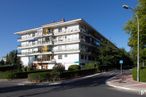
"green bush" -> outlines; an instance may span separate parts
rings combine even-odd
[[[68,69],[70,71],[76,71],[80,70],[80,66],[78,65],[70,65]]]
[[[0,72],[0,79],[14,79],[16,77],[16,73],[14,72]]]
[[[50,79],[50,73],[48,72],[38,72],[36,73],[32,73],[28,74],[28,80],[38,82],[46,81]]]
[[[132,76],[134,80],[136,80],[137,74],[137,68],[133,68],[132,71]]]
[[[140,68],[140,81],[142,82],[146,82],[146,68]],[[133,68],[132,71],[132,76],[135,81],[137,77],[137,68]]]
[[[53,68],[53,70],[55,70],[59,72],[61,72],[65,71],[65,67],[61,64],[56,64]]]
[[[90,69],[99,68],[97,67],[99,66],[94,63],[87,63],[86,65],[85,63],[84,69]]]
[[[50,73],[50,81],[54,81],[52,82],[60,80],[60,76],[61,72],[55,69],[53,69]]]
[[[96,69],[87,69],[75,71],[68,71],[61,73],[60,77],[66,79],[74,78],[75,77],[84,76],[96,73],[99,71],[95,68]]]

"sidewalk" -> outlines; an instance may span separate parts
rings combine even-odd
[[[146,83],[134,81],[132,78],[132,75],[130,74],[126,74],[124,75],[118,75],[110,79],[106,82],[107,85],[115,88],[124,90],[138,93],[141,95],[146,94]]]

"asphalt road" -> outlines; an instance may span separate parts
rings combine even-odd
[[[135,93],[126,92],[126,91],[117,90],[108,86],[105,85],[105,81],[111,77],[112,77],[112,75],[107,73],[102,75],[90,78],[78,81],[67,84],[53,86],[41,85],[34,85],[20,86],[16,85],[17,83],[21,81],[22,80],[14,81],[4,82],[0,82],[0,97],[146,97],[144,96],[145,95],[141,96]]]

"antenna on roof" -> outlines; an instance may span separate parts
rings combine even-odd
[[[65,19],[63,18],[59,21],[64,22],[65,22]]]

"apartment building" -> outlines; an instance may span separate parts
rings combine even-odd
[[[19,40],[17,41],[21,43],[20,44],[17,49],[20,53],[18,55],[21,59],[23,65],[26,66],[32,66],[37,69],[52,69],[55,64],[61,64],[65,66],[65,69],[68,69],[69,66],[75,64],[83,66],[86,63],[95,61],[97,52],[98,52],[96,48],[100,46],[100,42],[103,40],[108,40],[104,37],[87,23],[87,22],[82,19],[77,19],[68,21],[62,20],[58,22],[55,22],[40,26],[40,27],[22,31],[14,33],[20,36]]]

